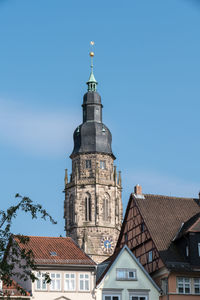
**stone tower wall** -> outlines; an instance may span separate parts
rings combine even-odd
[[[93,153],[89,154],[80,154],[72,159],[72,173],[69,183],[66,178],[65,193],[65,205],[64,216],[67,236],[71,236],[87,254],[91,256],[96,262],[101,262],[113,253],[117,241],[121,226],[122,216],[121,185],[121,176],[116,174],[116,168],[113,168],[113,162],[114,158],[110,155],[97,153]],[[91,218],[86,221],[86,197],[90,196]],[[106,248],[107,240],[110,248]],[[86,161],[90,161],[88,166]]]

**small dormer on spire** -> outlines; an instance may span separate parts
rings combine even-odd
[[[97,84],[98,84],[94,76],[93,71],[93,61],[94,53],[92,50],[89,54],[91,58],[91,71],[89,79],[87,83],[88,87],[88,92],[91,91],[92,91],[96,92],[97,88]],[[94,46],[94,42],[92,40],[90,43],[91,47],[93,47]]]

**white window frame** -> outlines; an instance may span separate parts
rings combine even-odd
[[[193,278],[194,282],[194,293],[195,295],[199,295],[200,293],[200,278]],[[195,287],[199,288],[199,292],[197,294],[195,291]],[[198,283],[195,283],[195,279],[197,281],[198,279]]]
[[[146,295],[141,295],[143,294],[139,295],[132,295],[134,294],[130,295],[130,298],[128,299],[132,300],[132,297],[137,297],[138,299],[136,300],[141,300],[141,298],[145,298],[145,300],[148,300],[148,296]]]
[[[90,274],[88,273],[80,273],[79,276],[79,291],[89,292],[90,290]],[[83,281],[83,289],[81,289],[81,281]],[[86,289],[86,282],[88,282],[88,289]],[[80,277],[83,276],[83,278]],[[87,276],[89,277],[86,277]]]
[[[121,300],[121,295],[119,294],[113,294],[107,293],[109,294],[104,294],[103,296],[103,300],[106,300],[106,297],[110,297],[110,299],[108,300],[113,300],[113,297],[118,297],[118,300]]]
[[[64,291],[75,291],[76,289],[76,273],[68,272],[64,274]],[[66,288],[66,281],[69,281],[69,289]],[[73,285],[70,283],[74,282],[74,287],[73,289],[72,287]],[[69,275],[69,278],[66,278],[66,275]],[[72,278],[72,275],[74,275],[74,278]]]
[[[177,277],[177,293],[179,294],[184,294],[188,295],[191,294],[191,279],[186,277]],[[188,284],[189,286],[189,291],[187,294],[185,291],[187,287]],[[179,288],[182,288],[183,290],[183,292],[181,293],[179,290]]]
[[[3,284],[1,278],[0,280],[0,290],[1,292],[3,288]]]
[[[50,289],[52,291],[61,291],[61,273],[54,272],[56,273],[50,273],[50,280],[51,278]],[[53,287],[53,283],[54,281],[54,285]],[[59,281],[59,285],[58,287],[58,283]],[[55,278],[54,276],[55,274]]]
[[[133,281],[137,280],[137,271],[136,269],[122,268],[117,268],[116,271],[116,280],[123,281],[128,281],[135,280]],[[130,274],[131,273],[133,272],[134,277],[131,277]]]
[[[40,291],[47,291],[47,284],[43,278],[45,278],[45,274],[47,273],[44,272],[37,272],[36,274],[37,280],[35,282],[35,290]],[[38,288],[38,283],[41,286],[39,287]]]

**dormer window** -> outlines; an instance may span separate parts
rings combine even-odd
[[[53,251],[49,253],[51,254],[49,255],[53,256],[57,256],[57,253],[54,251]]]

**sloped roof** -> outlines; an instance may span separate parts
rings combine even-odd
[[[189,232],[200,232],[200,213],[195,214],[197,215],[192,216],[189,220],[184,223],[182,223],[181,227],[174,240],[176,240],[180,238],[184,235],[188,233]]]
[[[168,196],[156,195],[144,194],[144,198],[138,198],[132,195],[135,199],[136,203],[141,214],[155,244],[159,252],[168,249],[172,241],[181,227],[181,224],[187,221],[193,216],[200,212],[200,208],[197,203],[197,199],[190,198],[172,197]]]
[[[6,285],[8,284],[3,283],[2,290],[2,295],[7,296],[7,295],[18,296],[22,296],[22,295],[21,291],[20,291],[22,288],[18,283],[15,282],[17,281],[12,280],[12,284],[8,286]],[[29,298],[30,294],[27,290],[26,292],[23,288],[24,293],[25,291],[25,295],[23,295],[24,299],[25,298],[31,299]],[[0,297],[1,299],[1,295]]]
[[[81,250],[77,244],[69,237],[48,237],[32,236],[28,236],[29,240],[26,245],[20,243],[16,236],[15,239],[21,248],[25,248],[27,250],[32,250],[34,256],[34,260],[36,264],[47,264],[82,265],[89,265],[93,266],[97,264],[85,253]]]
[[[144,268],[135,256],[125,244],[122,249],[118,249],[113,255],[98,265],[97,270],[97,272],[100,267],[101,269],[101,266],[105,266],[104,270],[101,274],[99,278],[97,278],[97,286],[100,284],[105,277],[107,273],[108,273],[115,263],[120,257],[124,251],[127,251],[130,255],[134,261],[143,272],[156,289],[160,292],[160,289],[156,284],[152,278]]]

